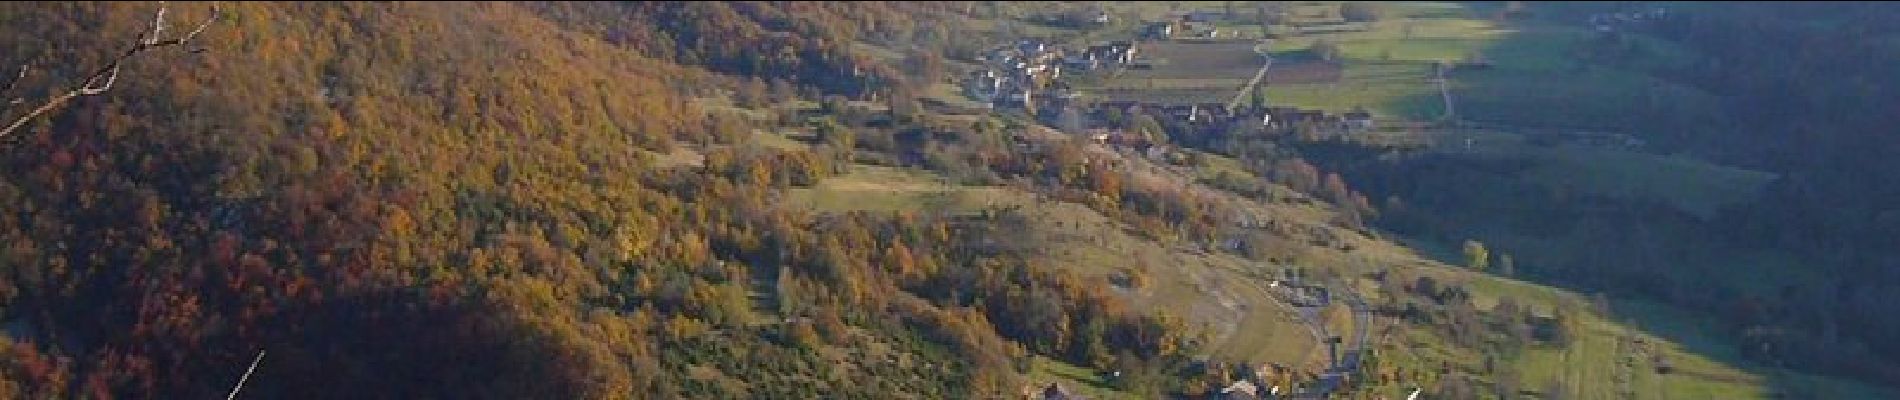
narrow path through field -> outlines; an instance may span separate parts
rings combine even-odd
[[[1226,104],[1229,110],[1235,108],[1241,101],[1246,96],[1251,93],[1264,78],[1272,64],[1273,58],[1257,46],[1254,51],[1261,55],[1265,60],[1260,68],[1256,73]]]

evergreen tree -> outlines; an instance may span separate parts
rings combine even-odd
[[[1482,243],[1475,240],[1466,240],[1461,248],[1466,261],[1466,266],[1474,270],[1483,271],[1488,267],[1489,259],[1489,252]]]

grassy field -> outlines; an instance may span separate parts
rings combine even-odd
[[[1109,400],[1124,399],[1138,399],[1132,394],[1119,391],[1107,385],[1100,371],[1078,366],[1039,356],[1034,356],[1032,367],[1028,376],[1031,381],[1038,383],[1038,389],[1052,382],[1057,383],[1070,393],[1093,399]]]
[[[1474,302],[1481,308],[1491,308],[1505,295],[1545,315],[1556,307],[1565,307],[1581,318],[1582,333],[1566,348],[1534,346],[1499,367],[1517,371],[1519,388],[1541,394],[1553,384],[1575,399],[1615,399],[1626,386],[1636,399],[1725,399],[1772,398],[1776,387],[1803,394],[1804,398],[1893,398],[1893,391],[1860,383],[1786,371],[1739,367],[1738,356],[1710,327],[1719,325],[1705,317],[1656,303],[1616,300],[1614,314],[1633,320],[1665,322],[1633,329],[1631,323],[1614,321],[1587,311],[1587,302],[1581,295],[1531,283],[1442,269],[1435,276],[1462,283],[1473,290]],[[1473,352],[1453,346],[1437,336],[1407,329],[1387,336],[1376,327],[1371,336],[1384,339],[1372,345],[1383,364],[1436,370],[1440,362],[1450,362],[1458,369],[1480,370],[1483,360]],[[1418,386],[1431,387],[1439,382],[1429,380],[1425,382],[1408,381],[1384,385],[1369,385],[1358,392],[1399,396]],[[1662,354],[1673,369],[1668,373],[1658,373],[1648,354]],[[1486,387],[1493,382],[1487,378],[1478,382]]]
[[[1336,83],[1344,77],[1342,67],[1336,63],[1309,61],[1290,61],[1276,60],[1275,64],[1268,72],[1264,79],[1269,85],[1278,84],[1325,84]]]
[[[1619,130],[1640,136],[1642,124],[1628,123],[1661,102],[1691,113],[1711,101],[1709,96],[1640,72],[1645,64],[1680,62],[1666,44],[1644,42],[1657,55],[1633,65],[1581,67],[1575,50],[1592,39],[1592,34],[1570,28],[1523,23],[1504,26],[1479,17],[1482,13],[1455,2],[1385,3],[1388,18],[1356,31],[1304,35],[1273,41],[1271,51],[1290,56],[1321,38],[1341,45],[1342,60],[1331,73],[1305,64],[1288,64],[1289,71],[1267,89],[1271,103],[1338,111],[1365,105],[1381,118],[1432,119],[1444,111],[1436,87],[1429,79],[1431,63],[1481,52],[1496,65],[1490,70],[1454,72],[1451,81],[1460,116],[1488,121]],[[1522,388],[1538,391],[1553,380],[1579,399],[1615,399],[1624,379],[1637,398],[1768,398],[1778,388],[1820,398],[1900,398],[1862,383],[1763,369],[1739,360],[1730,341],[1703,317],[1658,303],[1615,301],[1617,320],[1582,312],[1584,332],[1569,348],[1533,348],[1500,367],[1520,370]],[[1146,271],[1153,283],[1121,294],[1140,309],[1181,314],[1216,337],[1210,352],[1227,359],[1312,365],[1317,346],[1293,317],[1266,298],[1255,277],[1266,267],[1230,256],[1172,248],[1124,232],[1121,224],[1074,203],[1034,206],[1037,236],[1046,242],[1045,261],[1102,280],[1127,269]],[[1472,155],[1527,158],[1536,162],[1518,178],[1546,185],[1615,196],[1657,198],[1702,215],[1756,192],[1772,175],[1712,165],[1690,158],[1597,148],[1527,146],[1512,132],[1483,132]],[[785,204],[819,210],[916,210],[934,207],[969,210],[995,204],[1036,204],[1029,194],[1013,188],[957,186],[929,173],[858,165],[851,175],[829,178],[816,187],[792,190]],[[1448,282],[1465,282],[1480,307],[1489,308],[1504,296],[1542,311],[1562,307],[1585,310],[1583,295],[1547,286],[1475,273],[1437,263],[1457,251],[1418,244],[1401,245],[1330,228],[1356,247],[1351,253],[1315,248],[1300,257],[1301,264],[1350,276],[1377,267],[1403,268]],[[1220,101],[1241,83],[1234,57],[1206,61],[1207,76],[1164,68],[1183,66],[1171,59],[1157,70],[1111,79],[1102,93],[1146,99]],[[1436,371],[1442,361],[1470,371],[1484,362],[1475,349],[1459,348],[1420,328],[1401,326],[1389,334],[1373,329],[1380,360],[1418,370]],[[1057,381],[1092,398],[1125,398],[1101,385],[1095,370],[1039,359],[1030,377],[1040,382]],[[1332,213],[1321,205],[1257,204],[1279,218],[1322,227]],[[1643,360],[1625,366],[1621,358],[1632,334],[1671,361],[1676,371],[1660,375]],[[1335,2],[1294,3],[1297,21],[1314,23],[1336,21]],[[1748,274],[1792,265],[1790,260],[1749,254],[1724,273]],[[1158,18],[1171,10],[1166,2],[1108,3],[1113,14]],[[1411,388],[1436,384],[1428,381],[1369,388],[1360,393],[1402,398]],[[1224,2],[1180,2],[1179,10],[1219,10]],[[1240,169],[1229,160],[1218,159],[1200,175]],[[1233,57],[1175,49],[1174,58]],[[1645,321],[1634,330],[1626,320]]]
[[[1463,6],[1446,3],[1386,4],[1403,17],[1377,22],[1368,31],[1299,36],[1273,42],[1272,50],[1282,55],[1300,53],[1322,38],[1340,46],[1344,76],[1332,83],[1271,82],[1268,87],[1270,102],[1337,111],[1362,105],[1387,118],[1431,119],[1444,111],[1436,85],[1428,79],[1433,61],[1454,61],[1479,51],[1495,65],[1492,69],[1453,72],[1451,84],[1459,114],[1468,119],[1547,127],[1612,130],[1642,136],[1652,109],[1663,103],[1674,113],[1695,115],[1713,107],[1713,97],[1640,72],[1646,68],[1682,62],[1687,52],[1635,37],[1653,56],[1622,65],[1587,64],[1576,54],[1595,34],[1571,28],[1525,24],[1506,27],[1480,18]],[[1511,364],[1522,372],[1521,387],[1540,390],[1546,382],[1557,381],[1578,399],[1615,398],[1623,379],[1637,398],[1766,398],[1781,389],[1819,398],[1893,398],[1894,394],[1859,383],[1762,368],[1739,360],[1724,333],[1707,331],[1714,323],[1678,309],[1657,304],[1637,303],[1617,313],[1642,321],[1675,321],[1667,326],[1643,326],[1640,330],[1595,316],[1586,318],[1586,334],[1568,349],[1533,349]],[[1658,199],[1694,214],[1707,216],[1723,206],[1750,199],[1773,175],[1715,165],[1688,157],[1579,146],[1536,147],[1524,145],[1519,134],[1496,132],[1479,139],[1472,153],[1532,160],[1531,167],[1516,178],[1543,185],[1616,197]],[[1577,295],[1549,287],[1452,271],[1449,276],[1466,276],[1479,305],[1487,308],[1501,296],[1545,308],[1578,303]],[[1447,360],[1470,366],[1480,361],[1432,336],[1410,332],[1394,335],[1384,350],[1387,359],[1400,364]],[[1676,372],[1658,375],[1645,359],[1626,366],[1620,364],[1619,339],[1632,333],[1672,362]],[[1788,268],[1793,260],[1766,259],[1729,264],[1726,274],[1788,275],[1765,272],[1765,268]],[[1384,395],[1403,395],[1405,386],[1372,389]],[[1462,141],[1460,137],[1434,139],[1441,144]]]
[[[1721,208],[1753,199],[1775,176],[1764,172],[1721,166],[1683,156],[1657,155],[1621,149],[1568,144],[1543,147],[1527,144],[1521,135],[1496,132],[1470,132],[1442,137],[1438,142],[1446,145],[1434,149],[1438,151],[1489,159],[1520,159],[1532,161],[1530,167],[1518,177],[1548,187],[1627,199],[1652,198],[1699,216],[1710,217]],[[1473,139],[1473,146],[1467,149],[1462,143],[1465,138]]]
[[[1654,155],[1609,149],[1566,147],[1528,151],[1523,154],[1541,161],[1523,175],[1525,179],[1553,187],[1566,187],[1624,198],[1654,198],[1700,216],[1711,217],[1720,208],[1753,199],[1774,176],[1768,173],[1724,167],[1686,158]]]
[[[931,173],[857,164],[849,175],[829,178],[814,187],[792,189],[786,204],[821,211],[894,211],[934,209],[968,212],[995,205],[1024,205],[1038,224],[1032,228],[1043,249],[1037,257],[1090,278],[1105,280],[1128,269],[1142,271],[1151,278],[1148,286],[1120,292],[1137,310],[1172,313],[1213,334],[1212,351],[1229,359],[1297,365],[1312,361],[1314,341],[1295,316],[1268,297],[1263,282],[1251,277],[1261,266],[1231,255],[1205,253],[1168,247],[1126,232],[1127,227],[1079,204],[1059,203],[1037,204],[1032,195],[1013,188],[951,185]]]
[[[1349,63],[1343,69],[1341,77],[1331,82],[1323,83],[1290,83],[1270,80],[1267,84],[1267,96],[1269,104],[1341,112],[1364,106],[1378,118],[1431,119],[1442,113],[1441,103],[1436,96],[1436,90],[1425,78],[1430,68],[1428,64],[1408,63]]]
[[[1209,351],[1224,359],[1313,366],[1324,353],[1290,314],[1266,297],[1258,278],[1269,268],[1230,256],[1170,248],[1123,232],[1121,225],[1078,204],[1053,203],[1031,208],[1038,238],[1046,243],[1045,260],[1089,277],[1103,279],[1126,268],[1145,270],[1153,283],[1142,289],[1122,292],[1138,309],[1182,315],[1217,337]],[[1581,399],[1614,398],[1617,376],[1624,376],[1640,398],[1767,398],[1767,372],[1738,368],[1731,350],[1693,314],[1652,303],[1617,302],[1617,315],[1641,316],[1640,320],[1676,322],[1633,330],[1628,325],[1583,312],[1585,332],[1569,349],[1534,348],[1506,364],[1521,371],[1521,386],[1534,391],[1555,380]],[[787,204],[825,210],[912,210],[932,207],[971,210],[993,204],[1035,204],[1028,194],[1008,187],[945,186],[929,173],[859,165],[852,174],[831,178],[813,188],[795,189]],[[1479,307],[1490,308],[1503,296],[1545,312],[1558,307],[1586,310],[1583,295],[1521,281],[1478,274],[1432,262],[1426,255],[1392,243],[1354,237],[1355,252],[1317,250],[1301,264],[1351,275],[1381,266],[1403,268],[1470,286]],[[1443,339],[1415,328],[1403,328],[1388,336],[1379,329],[1392,321],[1374,322],[1375,347],[1386,363],[1431,371],[1447,360],[1462,369],[1477,369],[1483,359],[1473,351],[1446,344]],[[1037,383],[1062,382],[1066,388],[1096,398],[1126,398],[1100,383],[1097,371],[1040,359],[1029,377]],[[1826,398],[1882,398],[1886,393],[1862,384],[1791,373],[1776,373],[1777,387],[1800,384],[1806,392],[1839,395]],[[1672,374],[1658,374],[1644,362],[1619,366],[1618,340],[1632,332],[1667,357],[1676,369]],[[1274,204],[1258,205],[1283,218],[1314,223],[1328,214],[1314,206]],[[1416,381],[1364,389],[1360,392],[1403,396]],[[1205,172],[1234,167],[1230,160],[1216,159]],[[1334,332],[1346,332],[1350,324],[1334,324]]]
[[[1596,38],[1595,33],[1576,28],[1524,20],[1506,25],[1478,17],[1483,13],[1455,3],[1382,3],[1390,17],[1372,24],[1368,31],[1295,36],[1273,41],[1271,48],[1278,54],[1297,54],[1322,39],[1340,47],[1343,74],[1336,82],[1308,83],[1268,80],[1268,98],[1271,103],[1337,111],[1366,106],[1380,119],[1433,120],[1443,115],[1447,108],[1433,80],[1433,62],[1458,60],[1479,52],[1493,64],[1492,69],[1455,71],[1449,74],[1453,105],[1461,118],[1511,125],[1613,131],[1644,137],[1657,124],[1649,119],[1714,115],[1715,97],[1640,72],[1648,68],[1685,62],[1688,52],[1651,39],[1633,38],[1653,56],[1637,58],[1628,65],[1591,65],[1579,58],[1578,50]],[[1537,148],[1516,145],[1492,153],[1538,161],[1525,178],[1542,184],[1625,198],[1652,197],[1699,215],[1709,216],[1719,207],[1750,198],[1772,175],[1717,166],[1689,158],[1605,149],[1573,148]]]
[[[1587,127],[1630,130],[1644,127],[1640,118],[1652,115],[1648,110],[1666,105],[1672,113],[1710,112],[1714,97],[1640,73],[1644,68],[1685,62],[1684,52],[1665,43],[1637,38],[1650,57],[1637,58],[1628,65],[1604,65],[1585,62],[1577,54],[1596,34],[1576,28],[1525,23],[1503,25],[1476,17],[1476,12],[1448,3],[1387,3],[1390,14],[1408,16],[1374,22],[1367,30],[1293,36],[1273,41],[1271,49],[1280,55],[1303,51],[1322,40],[1338,45],[1345,75],[1338,83],[1308,84],[1285,82],[1269,85],[1269,97],[1277,103],[1333,110],[1364,106],[1381,115],[1413,119],[1436,119],[1445,109],[1431,75],[1433,62],[1461,60],[1472,54],[1481,54],[1495,66],[1485,70],[1456,70],[1450,76],[1455,108],[1460,116],[1467,119],[1550,126]]]
[[[1121,70],[1093,85],[1079,88],[1094,97],[1109,100],[1176,102],[1226,102],[1256,74],[1265,61],[1261,55],[1255,52],[1256,42],[1251,40],[1222,40],[1218,41],[1182,41],[1160,42],[1144,45],[1139,56],[1153,61],[1154,67],[1148,70]]]
[[[786,199],[788,204],[820,211],[914,211],[937,207],[953,210],[977,210],[999,200],[1009,200],[1005,193],[1009,189],[998,187],[976,187],[956,185],[939,176],[920,171],[868,165],[854,165],[849,174],[825,179],[813,187],[790,189]]]
[[[1484,47],[1502,37],[1504,32],[1492,28],[1488,22],[1465,19],[1438,18],[1393,20],[1373,23],[1367,31],[1300,35],[1273,40],[1270,49],[1281,58],[1293,58],[1322,40],[1337,45],[1340,51],[1338,63],[1343,67],[1341,77],[1335,82],[1312,83],[1278,80],[1269,81],[1267,92],[1271,103],[1338,111],[1364,106],[1380,117],[1426,120],[1435,118],[1445,112],[1435,84],[1431,81],[1433,61],[1462,59],[1465,54]]]
[[[1252,40],[1222,40],[1218,41],[1176,41],[1152,43],[1142,47],[1138,56],[1153,59],[1158,66],[1152,70],[1129,70],[1123,76],[1134,79],[1152,78],[1161,79],[1195,78],[1208,79],[1236,79],[1243,82],[1253,76],[1264,62],[1264,58],[1254,50],[1257,43]]]

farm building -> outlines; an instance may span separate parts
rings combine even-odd
[[[1200,112],[1197,105],[1188,104],[1186,105],[1168,105],[1161,108],[1166,115],[1179,119],[1190,121],[1194,121]]]
[[[1093,57],[1085,56],[1070,56],[1065,58],[1064,65],[1072,69],[1085,71],[1095,69],[1100,66],[1100,60]]]
[[[1344,124],[1347,129],[1352,130],[1368,130],[1374,127],[1372,116],[1369,112],[1361,110],[1355,110],[1355,111],[1344,114]]]
[[[1218,29],[1214,24],[1205,22],[1188,22],[1185,26],[1185,30],[1187,34],[1194,37],[1211,38],[1218,34]]]
[[[1210,113],[1216,116],[1226,116],[1231,112],[1224,103],[1214,102],[1204,102],[1196,104],[1196,105],[1200,111]]]
[[[1166,39],[1172,37],[1174,30],[1174,25],[1170,22],[1155,22],[1148,25],[1144,30],[1145,36],[1152,38]]]

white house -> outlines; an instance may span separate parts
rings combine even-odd
[[[1019,46],[1020,51],[1024,54],[1025,57],[1033,57],[1042,53],[1045,52],[1046,48],[1044,44],[1038,41],[1027,40],[1023,40]]]
[[[1374,125],[1372,117],[1370,113],[1361,111],[1356,111],[1345,113],[1343,123],[1348,129],[1357,130],[1367,130],[1372,129]]]
[[[1258,398],[1258,389],[1256,385],[1246,380],[1237,380],[1227,387],[1222,389],[1221,393],[1226,396],[1246,396],[1241,398]]]
[[[1099,67],[1099,62],[1093,57],[1093,53],[1082,57],[1070,56],[1065,59],[1065,64],[1072,68],[1082,70],[1090,70]]]
[[[1159,22],[1148,25],[1147,31],[1152,36],[1162,38],[1172,37],[1173,33],[1173,24],[1169,22]]]

